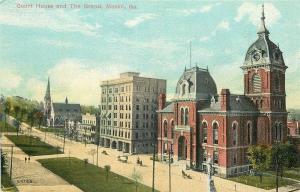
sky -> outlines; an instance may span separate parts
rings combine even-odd
[[[190,61],[189,42],[192,41],[192,64],[204,68],[208,68],[217,85],[218,93],[223,88],[229,88],[232,93],[243,94],[243,73],[240,67],[243,63],[247,49],[257,38],[257,30],[261,14],[261,1],[132,1],[95,1],[91,0],[71,1],[22,0],[16,1],[0,0],[0,94],[9,95],[17,95],[28,98],[42,101],[46,90],[47,78],[50,77],[52,99],[56,102],[62,102],[68,95],[69,102],[87,105],[99,105],[100,97],[100,81],[117,78],[121,72],[132,71],[140,72],[142,76],[161,78],[167,80],[167,98],[172,98],[176,84],[184,70],[185,66],[189,67]],[[286,76],[287,108],[300,108],[300,19],[299,15],[300,3],[296,1],[264,1],[266,25],[270,33],[270,39],[280,46],[287,67]],[[91,8],[84,7],[85,3],[99,6]]]

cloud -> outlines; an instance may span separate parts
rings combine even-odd
[[[100,81],[118,77],[119,73],[126,71],[128,68],[128,66],[111,63],[99,63],[98,66],[100,67],[87,67],[95,64],[90,61],[73,59],[64,59],[56,64],[55,66],[48,71],[50,77],[51,85],[51,92],[54,102],[63,102],[66,96],[69,98],[69,102],[72,103],[79,102],[80,104],[91,105],[98,105],[100,100]],[[42,91],[45,92],[46,84],[45,81]],[[39,94],[39,91],[36,91],[36,94]]]
[[[201,42],[204,42],[209,40],[209,37],[207,36],[203,36],[199,38],[200,43]]]
[[[20,85],[22,78],[18,73],[10,69],[6,69],[2,67],[1,66],[0,75],[1,79],[0,80],[0,89],[14,89],[18,87]]]
[[[35,28],[40,28],[49,29],[58,32],[78,32],[82,34],[91,36],[92,35],[96,35],[101,27],[101,25],[97,22],[93,24],[83,21],[83,17],[78,14],[80,13],[76,11],[52,10],[37,9],[27,10],[20,10],[16,8],[14,9],[1,9],[0,16],[0,24],[20,27]]]
[[[187,9],[169,9],[170,11],[175,12],[179,14],[184,16],[188,16],[199,13],[207,13],[211,11],[213,7],[220,5],[220,3],[215,3],[213,4],[209,4],[201,6],[202,7]]]
[[[25,86],[26,89],[30,99],[41,101],[42,101],[45,94],[46,88],[46,84],[42,81],[38,79],[34,78],[30,78],[27,82]]]
[[[78,47],[78,45],[73,44],[75,43],[68,42],[64,40],[60,40],[48,39],[44,38],[42,39],[38,39],[37,42],[39,42],[39,43],[48,45],[58,47],[67,48]]]
[[[151,20],[155,18],[156,16],[157,18],[157,15],[149,13],[150,14],[145,14],[141,15],[129,20],[125,21],[124,25],[130,28],[134,27],[148,20]]]
[[[220,22],[219,22],[215,28],[211,33],[211,36],[215,36],[218,31],[225,31],[223,30],[227,31],[230,30],[230,23],[228,21],[224,20]]]
[[[249,20],[253,25],[258,26],[259,22],[260,22],[261,12],[261,5],[249,2],[243,2],[239,8],[238,7],[236,18],[235,16],[235,21],[238,22],[242,21],[245,18]],[[271,3],[265,3],[264,6],[266,21],[267,24],[270,25],[277,22],[281,15],[280,11]]]

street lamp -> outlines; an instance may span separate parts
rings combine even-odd
[[[276,192],[278,192],[279,184],[279,177],[278,179],[279,170],[278,155],[279,155],[278,152],[279,148],[278,147],[280,146],[278,146],[280,142],[280,141],[276,139],[274,142],[275,144],[276,149],[275,160],[276,166],[275,164],[276,172]]]
[[[212,160],[211,155],[208,155],[207,165],[208,165],[207,169],[208,177],[208,192],[216,192],[215,185],[214,187],[214,182],[212,178],[213,173]]]

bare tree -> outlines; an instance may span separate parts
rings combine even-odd
[[[131,177],[135,182],[135,191],[137,192],[138,188],[138,185],[140,181],[142,181],[143,178],[140,172],[137,171],[135,167],[134,167]]]
[[[106,183],[108,180],[108,175],[111,169],[111,166],[109,165],[105,165],[104,167],[106,174]]]

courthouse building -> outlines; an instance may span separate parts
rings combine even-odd
[[[206,170],[208,158],[212,159],[213,167],[215,174],[224,177],[243,173],[249,170],[249,162],[247,158],[247,150],[250,145],[259,144],[265,144],[270,145],[277,141],[284,142],[287,137],[287,115],[286,108],[285,75],[286,67],[280,48],[270,40],[268,31],[265,25],[265,19],[264,12],[262,9],[261,23],[257,32],[258,36],[256,41],[246,50],[245,59],[241,67],[243,73],[244,91],[243,95],[232,94],[229,89],[221,89],[218,95],[216,83],[208,70],[194,67],[185,70],[179,79],[177,85],[175,92],[175,96],[171,103],[166,103],[166,97],[163,93],[159,99],[158,122],[158,153],[162,160],[167,160],[169,151],[171,152],[173,161],[179,163],[182,161],[195,169]]]
[[[156,111],[158,106],[157,101],[159,94],[165,94],[166,90],[166,80],[143,77],[139,76],[139,73],[132,72],[120,73],[120,78],[101,82],[101,100],[100,145],[129,153],[146,153],[151,152],[153,148],[152,144],[155,138],[155,133],[157,129],[157,124]]]

